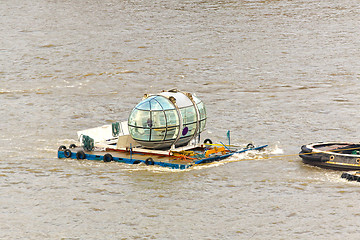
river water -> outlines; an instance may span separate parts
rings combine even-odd
[[[321,169],[303,164],[297,155],[302,144],[319,141],[359,141],[359,114],[356,109],[360,100],[360,9],[358,1],[350,0],[329,1],[236,0],[147,0],[93,0],[1,0],[0,5],[0,197],[0,239],[335,239],[359,237],[359,184],[340,179],[341,172]],[[127,119],[129,113],[145,93],[156,93],[173,88],[194,92],[206,104],[208,116],[207,127],[202,137],[226,142],[226,131],[231,130],[231,143],[240,145],[250,143],[271,145],[264,155],[235,156],[228,161],[184,171],[176,171],[114,163],[57,159],[57,147],[74,143],[77,131]]]

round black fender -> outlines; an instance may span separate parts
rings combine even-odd
[[[67,149],[66,148],[66,146],[62,145],[57,149],[60,151]]]
[[[248,143],[250,144],[247,144],[246,149],[250,149],[255,147],[252,143]]]
[[[72,144],[68,147],[71,149],[78,147],[74,144]]]
[[[148,158],[145,160],[145,164],[148,165],[154,165],[154,162],[152,158]]]
[[[85,153],[83,152],[85,151],[80,150],[82,151],[78,151],[76,154],[76,157],[78,160],[83,159],[87,158],[86,157]]]
[[[70,158],[72,153],[70,149],[66,149],[65,148],[64,155],[66,158]]]
[[[205,139],[204,142],[204,144],[208,144],[206,143],[211,144],[213,143],[211,139]]]
[[[109,162],[113,161],[113,156],[110,154],[108,153],[103,156],[103,161],[105,162]]]
[[[344,172],[346,173],[342,173],[341,178],[347,178],[348,177],[348,173]]]

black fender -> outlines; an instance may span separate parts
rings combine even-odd
[[[76,154],[76,157],[78,160],[83,159],[87,158],[86,157],[85,153],[83,152],[85,151],[80,150],[82,151],[78,151]]]
[[[154,162],[152,158],[148,158],[145,160],[145,164],[148,165],[154,165]]]
[[[103,161],[105,162],[109,162],[113,161],[113,156],[110,154],[108,153],[103,156]]]
[[[70,158],[72,154],[71,150],[69,149],[65,149],[64,151],[64,155],[66,158]]]
[[[62,145],[57,149],[60,151],[67,149],[66,148],[66,146]]]
[[[255,147],[252,143],[248,143],[250,144],[247,144],[246,149],[251,149]]]

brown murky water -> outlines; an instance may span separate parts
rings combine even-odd
[[[360,86],[360,9],[358,1],[345,0],[337,1],[174,1],[120,1],[2,0],[0,4],[0,197],[0,239],[270,239],[338,239],[358,236],[360,185],[340,179],[341,172],[320,169],[304,165],[296,154],[304,143],[335,140],[359,142],[359,116],[358,109]],[[174,171],[112,163],[57,159],[56,152],[59,145],[72,143],[77,131],[124,119],[145,93],[153,93],[172,88],[195,92],[206,103],[208,114],[207,129],[203,136],[220,141],[225,141],[227,130],[231,130],[232,143],[245,144],[253,140],[256,144],[271,144],[270,152],[283,151],[284,156],[274,155],[271,159],[239,161],[244,156],[237,156],[228,163],[196,168],[190,171]]]

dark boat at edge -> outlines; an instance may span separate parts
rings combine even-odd
[[[360,143],[338,142],[320,142],[318,143],[313,143],[306,145],[302,145],[299,155],[302,159],[304,163],[320,167],[333,169],[336,170],[360,170]]]

